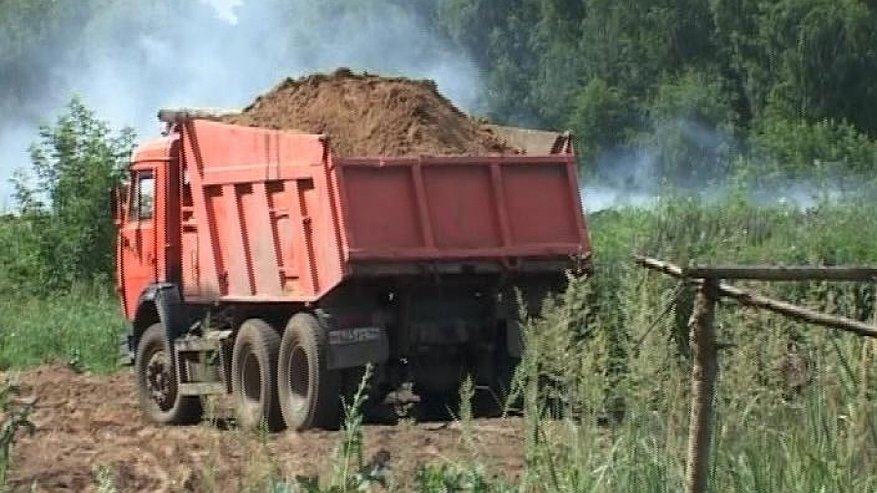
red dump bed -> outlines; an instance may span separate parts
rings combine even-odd
[[[179,139],[170,152],[181,153],[183,173],[180,247],[184,293],[190,299],[224,299],[266,301],[315,301],[349,276],[392,274],[402,267],[490,262],[511,269],[532,261],[563,260],[590,250],[577,183],[577,164],[571,152],[521,156],[392,158],[340,158],[332,155],[329,143],[319,136],[228,125],[204,120],[189,120],[179,126]]]

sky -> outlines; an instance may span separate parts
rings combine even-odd
[[[231,23],[237,23],[237,17],[234,11],[236,7],[242,4],[244,0],[200,0],[203,2],[208,4],[214,8],[220,18]]]

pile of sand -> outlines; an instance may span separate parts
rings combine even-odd
[[[340,69],[331,74],[317,74],[295,80],[288,79],[257,99],[241,113],[224,117],[223,122],[242,125],[325,134],[330,137],[333,150],[341,156],[392,156],[512,153],[519,152],[476,121],[472,120],[441,95],[432,81],[382,77],[368,74],[355,74],[347,69]]]

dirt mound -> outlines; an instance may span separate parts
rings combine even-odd
[[[433,81],[383,77],[367,74],[355,74],[347,69],[340,69],[331,74],[317,74],[295,80],[287,79],[257,99],[241,113],[222,118],[228,123],[276,129],[295,130],[329,135],[335,152],[344,156],[393,156],[507,153],[518,153],[517,149],[506,144],[488,129],[469,118],[438,92]]]
[[[102,474],[110,479],[118,492],[161,491],[233,492],[257,490],[267,477],[293,478],[299,475],[328,477],[331,473],[333,452],[340,442],[340,432],[316,431],[298,433],[287,431],[265,436],[232,428],[224,429],[207,421],[199,426],[181,427],[153,425],[144,421],[137,406],[132,372],[124,371],[108,376],[77,374],[59,364],[25,372],[17,377],[25,399],[39,398],[32,420],[36,425],[35,435],[23,435],[13,448],[10,485],[12,492],[99,491],[98,479]],[[475,454],[491,473],[512,479],[519,475],[523,466],[522,452],[523,424],[519,419],[476,420],[469,441],[464,441],[459,426],[439,422],[365,427],[364,435],[367,459],[382,451],[390,456],[391,491],[411,491],[418,465],[429,463],[466,462]],[[221,423],[230,415],[227,402],[208,402],[209,415]],[[0,371],[0,382],[8,377]]]

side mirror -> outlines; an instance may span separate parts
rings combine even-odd
[[[123,223],[126,199],[128,194],[128,185],[124,184],[112,189],[112,201],[111,205],[112,211],[112,215],[115,225],[119,226]]]

